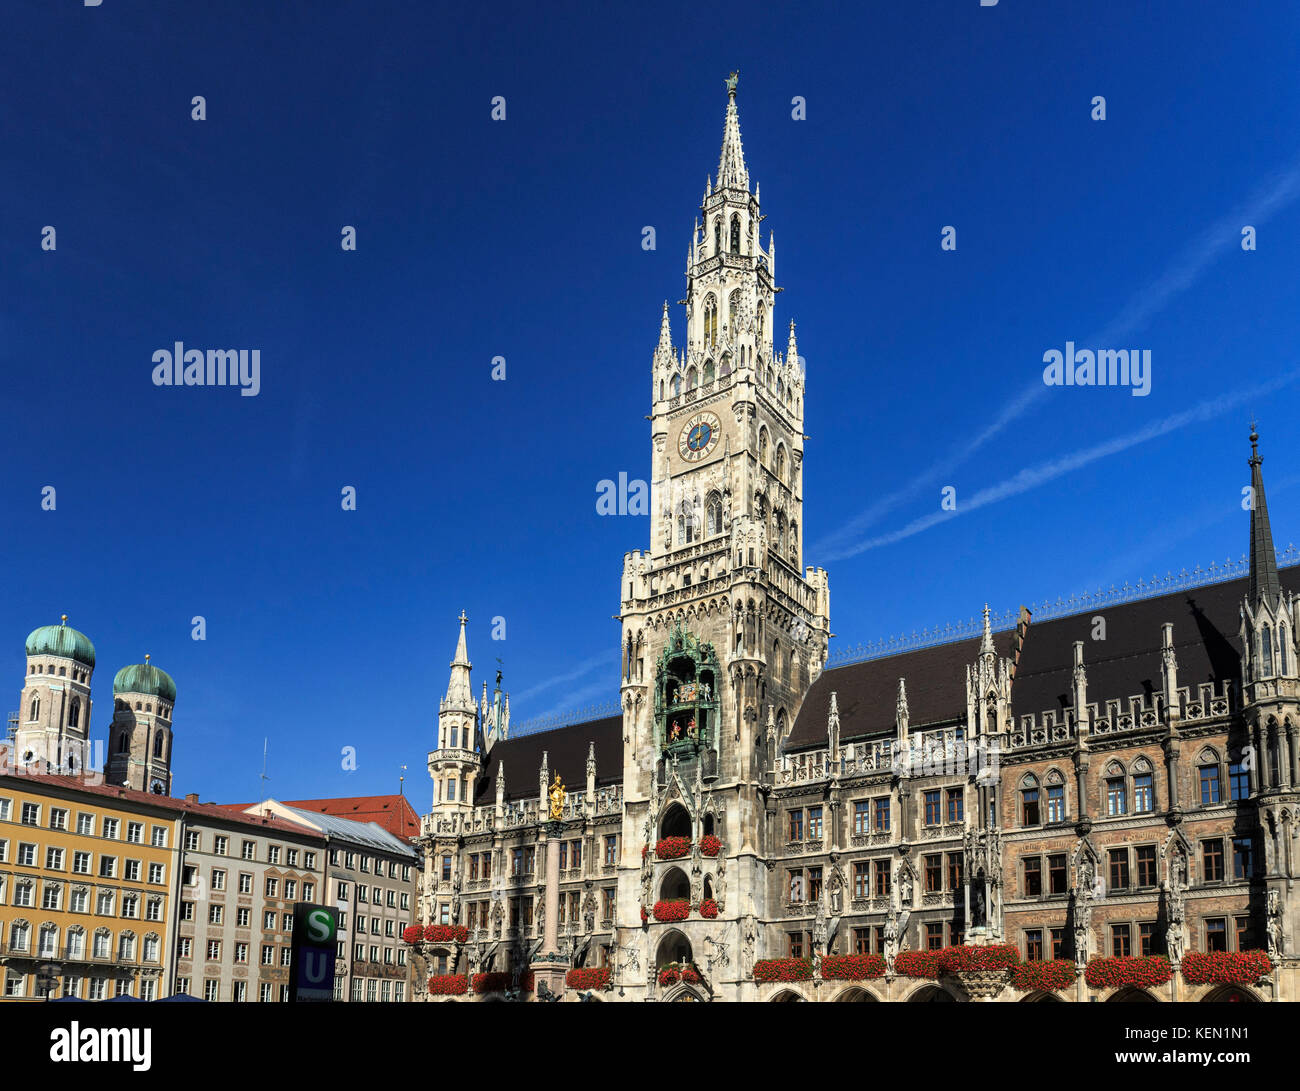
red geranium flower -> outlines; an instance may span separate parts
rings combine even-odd
[[[1011,945],[995,944],[984,946],[958,945],[947,947],[935,953],[937,966],[942,971],[953,972],[1007,969],[1020,963],[1019,949]]]
[[[1190,951],[1185,954],[1181,962],[1181,971],[1185,981],[1191,984],[1254,984],[1271,972],[1272,964],[1266,952],[1259,950],[1232,952],[1215,952],[1209,953]]]
[[[566,976],[566,983],[569,987],[580,990],[601,989],[609,990],[612,986],[611,967],[577,968],[569,970]]]
[[[467,990],[467,980],[466,975],[444,974],[430,977],[428,983],[428,990],[430,995],[464,995]]]
[[[808,980],[812,977],[812,960],[808,958],[780,958],[761,960],[755,963],[753,975],[756,982],[788,982]]]
[[[660,922],[674,922],[686,920],[689,915],[689,901],[676,899],[657,901],[653,907],[653,917]]]
[[[933,979],[938,977],[940,969],[937,959],[937,952],[910,950],[904,950],[897,953],[894,963],[895,972],[902,976]]]
[[[821,973],[823,978],[835,980],[863,980],[883,977],[886,971],[886,964],[883,956],[872,954],[863,955],[830,955],[822,958]]]
[[[702,855],[709,857],[716,857],[719,853],[721,849],[721,842],[719,838],[713,835],[706,835],[700,838],[699,844]]]
[[[1054,992],[1067,988],[1076,980],[1077,972],[1073,962],[1065,959],[1028,961],[1012,967],[1011,982],[1016,989],[1022,991],[1031,991],[1038,990]]]
[[[707,898],[701,902],[699,910],[700,916],[707,919],[716,919],[718,915],[718,906],[716,900],[712,898]]]
[[[435,925],[430,924],[424,930],[424,937],[426,941],[435,942],[457,942],[464,943],[468,941],[468,930],[467,926]]]
[[[691,845],[690,838],[678,836],[660,838],[655,847],[656,857],[663,860],[675,859],[683,857],[689,853]]]
[[[1085,980],[1091,988],[1119,988],[1123,987],[1150,988],[1168,983],[1172,976],[1172,970],[1168,958],[1162,955],[1142,957],[1101,957],[1090,959],[1085,969]]]
[[[418,925],[412,925],[405,928],[402,933],[402,939],[409,944],[415,944],[424,936],[424,929]]]

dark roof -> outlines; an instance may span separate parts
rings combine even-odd
[[[538,798],[539,783],[538,779],[543,752],[547,752],[550,780],[557,771],[567,789],[572,790],[586,785],[586,761],[590,744],[595,743],[596,781],[598,786],[621,783],[623,769],[622,716],[613,716],[545,731],[522,735],[496,742],[487,757],[485,774],[476,785],[474,803],[491,805],[495,800],[497,771],[503,763],[505,768],[505,800]]]
[[[905,678],[910,724],[914,727],[966,717],[965,669],[976,661],[982,637],[931,646],[823,671],[809,690],[785,745],[789,750],[825,744],[831,692],[836,692],[842,741],[895,731],[898,679]],[[994,644],[999,656],[1011,656],[1015,630],[994,633]]]
[[[1179,687],[1195,687],[1202,683],[1240,682],[1240,607],[1249,590],[1249,578],[1189,588],[1161,596],[1097,608],[1062,618],[1029,623],[1012,686],[1013,717],[1067,708],[1072,702],[1073,644],[1083,640],[1089,704],[1098,704],[1161,692],[1161,627],[1171,621]],[[973,638],[823,671],[808,694],[786,745],[790,750],[825,745],[831,691],[837,692],[842,741],[894,731],[898,677],[906,678],[910,725],[915,727],[965,716],[965,668],[976,661],[980,638]],[[1299,566],[1280,570],[1281,587],[1300,593]],[[999,656],[1011,655],[1014,630],[993,634]],[[1105,639],[1093,640],[1094,618],[1105,619]]]

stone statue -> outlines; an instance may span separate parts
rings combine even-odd
[[[552,821],[562,821],[564,802],[564,787],[560,776],[557,772],[549,792],[550,805],[549,810],[549,816]]]
[[[899,940],[897,919],[892,910],[888,915],[885,927],[885,936],[884,953],[887,969],[891,975],[894,971],[895,959],[899,949]]]
[[[725,844],[719,848],[715,878],[715,899],[720,910],[725,909],[725,903],[727,882]]]
[[[903,908],[910,908],[913,901],[913,893],[912,878],[910,869],[904,868],[901,872],[899,885],[900,903]]]
[[[828,929],[825,899],[819,899],[817,906],[813,930],[813,946],[815,951],[820,953],[825,951],[828,937]]]
[[[1282,953],[1283,942],[1282,927],[1282,911],[1279,890],[1273,889],[1268,892],[1266,906],[1266,928],[1267,950],[1270,961],[1275,963]]]
[[[832,875],[830,883],[830,901],[832,914],[839,916],[842,912],[843,885],[837,869]]]
[[[743,970],[745,978],[752,977],[755,960],[757,937],[757,923],[752,913],[745,915],[743,923]]]

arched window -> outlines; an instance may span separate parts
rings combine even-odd
[[[679,396],[681,392],[681,375],[674,375],[672,380],[671,387],[672,395],[675,397]]]
[[[721,254],[722,250],[722,217],[716,217],[714,225],[714,251],[715,255]]]
[[[38,957],[45,958],[53,958],[57,956],[58,950],[58,927],[50,922],[41,926],[38,942]]]
[[[1128,813],[1127,779],[1123,765],[1118,762],[1113,762],[1107,767],[1105,784],[1106,794],[1106,814],[1110,817],[1120,816]]]
[[[11,946],[13,950],[25,952],[28,950],[30,935],[30,926],[25,920],[15,921],[11,928]]]
[[[790,524],[790,541],[789,545],[791,560],[797,563],[798,553],[798,529],[796,521]]]
[[[704,308],[704,342],[707,347],[716,344],[717,336],[718,303],[715,296],[711,294],[706,297]]]
[[[151,933],[145,937],[143,948],[143,959],[147,962],[159,962],[159,956],[160,940],[156,934]]]
[[[1022,826],[1036,826],[1041,824],[1040,792],[1037,778],[1030,774],[1022,779],[1020,788],[1021,822]]]
[[[1140,757],[1132,765],[1133,796],[1134,808],[1134,813],[1150,813],[1154,811],[1154,772],[1153,767],[1147,759]]]
[[[1277,656],[1278,662],[1278,673],[1285,676],[1288,672],[1287,658],[1287,646],[1289,642],[1289,635],[1287,627],[1284,623],[1278,630]]]
[[[1260,634],[1260,676],[1269,676],[1273,674],[1272,634],[1271,627],[1266,624],[1261,627]]]
[[[154,758],[163,758],[164,736],[162,732],[158,732],[155,737],[153,752]]]
[[[703,369],[703,382],[706,386],[712,383],[715,378],[715,368],[712,360],[707,360]]]
[[[98,958],[108,958],[110,953],[111,933],[106,929],[101,929],[96,932],[93,941],[93,957]]]
[[[135,957],[135,937],[133,933],[125,932],[119,938],[119,958],[124,961],[134,961]]]
[[[85,953],[85,931],[79,926],[74,926],[68,933],[68,949],[67,954],[69,959],[77,959],[83,957]]]
[[[706,534],[712,536],[722,532],[722,501],[717,492],[711,492],[706,501]]]
[[[694,390],[697,384],[697,374],[696,370],[693,366],[688,369],[687,376],[686,388],[688,392]]]
[[[766,312],[764,303],[760,300],[757,310],[757,340],[760,347],[765,343],[765,326]]]
[[[79,698],[74,698],[70,706],[68,726],[75,727],[80,726],[80,711],[81,707]]]
[[[728,331],[729,336],[734,343],[738,333],[737,323],[739,300],[739,290],[735,290],[729,295],[728,306],[729,310]]]
[[[785,478],[786,460],[785,449],[783,444],[778,444],[776,454],[774,470],[776,476],[780,481],[784,482]]]
[[[719,370],[719,377],[725,377],[731,374],[731,360],[729,354],[724,354],[721,359]]]
[[[768,435],[765,428],[760,428],[758,455],[760,464],[766,466],[768,453]]]
[[[734,214],[731,221],[730,240],[730,248],[732,254],[740,254],[740,248],[741,227],[739,214]]]
[[[772,648],[772,656],[771,661],[773,681],[778,684],[781,683],[783,675],[781,649],[778,641],[774,640]]]
[[[29,720],[34,721],[38,720],[40,708],[40,697],[34,697],[31,702]]]
[[[1203,806],[1220,803],[1222,798],[1219,756],[1213,748],[1206,747],[1201,753],[1198,759],[1198,774],[1200,801]]]
[[[118,746],[118,751],[123,753],[127,751],[129,747],[129,736],[127,731],[123,730],[119,737]]]

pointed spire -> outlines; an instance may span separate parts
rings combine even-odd
[[[1252,453],[1249,463],[1251,470],[1252,501],[1250,525],[1250,603],[1256,608],[1265,601],[1271,609],[1276,608],[1281,592],[1276,557],[1267,508],[1261,468],[1262,460],[1257,448],[1259,436],[1252,420],[1250,438]]]
[[[466,629],[467,617],[463,609],[459,617],[460,628],[455,655],[450,667],[450,676],[444,706],[472,711],[474,707],[470,678],[471,665],[468,658],[466,642]]]
[[[991,628],[990,613],[989,605],[986,602],[983,609],[983,633],[980,651],[982,655],[987,655],[994,654],[994,647]]]
[[[792,374],[798,374],[798,347],[796,333],[796,325],[794,320],[790,320],[789,333],[786,355],[785,359],[787,367],[792,368]]]
[[[744,159],[736,105],[736,88],[738,81],[738,73],[733,71],[727,81],[728,101],[718,173],[718,188],[734,188],[748,191],[749,181]]]

